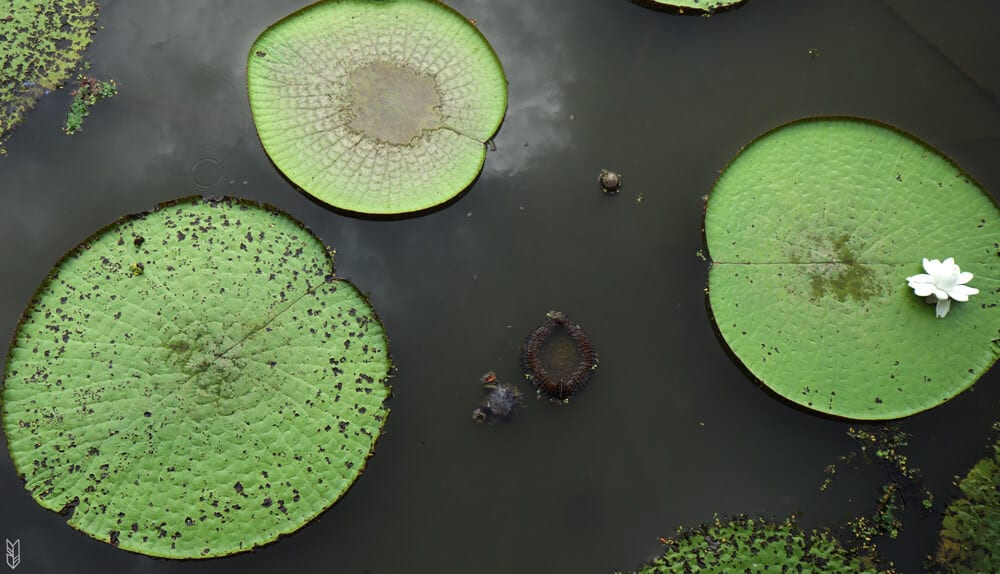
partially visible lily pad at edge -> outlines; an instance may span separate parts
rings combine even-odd
[[[705,234],[710,254],[709,301],[719,332],[732,351],[761,382],[784,398],[820,412],[853,419],[891,419],[907,416],[942,404],[973,384],[997,359],[1000,318],[1000,209],[972,178],[943,155],[908,134],[875,122],[851,118],[820,118],[794,122],[763,135],[741,151],[721,175],[706,203]],[[935,308],[908,288],[907,277],[922,273],[921,260],[952,258],[975,277],[970,284],[981,291],[967,302],[955,302],[945,318],[935,318]]]
[[[1000,442],[993,447],[994,454],[978,462],[961,481],[958,485],[963,495],[949,505],[942,520],[941,537],[935,558],[936,564],[949,574],[971,574],[985,572],[1000,572]]]
[[[3,144],[42,95],[60,86],[69,79],[90,42],[96,27],[98,4],[93,0],[10,0],[0,11],[0,35],[3,39],[0,51],[0,156],[4,153]]]
[[[87,239],[58,263],[30,301],[11,343],[3,376],[0,416],[13,462],[33,498],[46,509],[72,512],[67,522],[92,537],[134,552],[170,558],[204,558],[250,550],[297,530],[335,502],[362,472],[386,418],[390,362],[385,331],[365,297],[348,282],[333,275],[333,254],[316,236],[286,214],[250,201],[194,197],[165,204],[148,213],[125,217]]]
[[[507,88],[503,68],[489,43],[470,21],[444,4],[430,0],[324,0],[292,14],[265,30],[250,48],[247,70],[250,106],[261,143],[276,166],[294,183],[322,202],[349,211],[377,214],[407,213],[430,208],[456,196],[476,179],[485,161],[486,144],[497,130],[506,112]]]
[[[844,547],[827,531],[804,532],[792,518],[778,522],[740,516],[729,520],[716,519],[711,523],[688,529],[682,528],[671,539],[660,539],[664,544],[663,554],[636,570],[635,574],[682,574],[692,572],[732,573],[747,572],[810,572],[814,574],[876,574],[884,571],[877,567],[875,558],[862,556]]]

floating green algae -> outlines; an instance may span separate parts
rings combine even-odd
[[[828,532],[818,531],[807,533],[801,530],[792,518],[776,523],[760,519],[739,516],[727,522],[717,518],[710,524],[701,525],[693,529],[679,529],[677,535],[669,539],[661,539],[665,546],[663,555],[640,567],[635,574],[684,574],[692,572],[711,574],[754,572],[800,572],[814,574],[875,574],[882,571],[869,558],[858,556],[846,549]]]
[[[322,202],[349,211],[379,214],[415,212],[444,203],[472,184],[485,162],[486,144],[498,129],[507,108],[506,76],[492,47],[473,24],[446,5],[430,0],[326,0],[307,7],[270,26],[255,41],[248,54],[247,75],[250,106],[261,143],[273,162],[291,181]]]
[[[973,384],[997,360],[1000,312],[1000,211],[990,196],[953,162],[919,140],[883,124],[855,118],[818,118],[796,121],[763,135],[743,149],[720,176],[706,204],[705,235],[710,254],[709,303],[720,333],[733,352],[764,385],[788,400],[811,409],[846,418],[871,420],[900,418],[940,405]],[[922,273],[921,260],[954,257],[964,270],[972,272],[980,293],[965,303],[955,303],[945,318],[935,318],[935,309],[908,286],[907,277]]]
[[[969,574],[989,572],[1000,572],[1000,443],[993,447],[994,455],[978,462],[958,485],[964,496],[952,502],[946,511],[942,522],[940,543],[935,558],[937,565],[950,574]]]
[[[79,75],[77,83],[77,87],[73,93],[73,99],[64,126],[64,131],[69,135],[75,134],[82,129],[83,123],[90,112],[90,108],[99,101],[112,97],[117,94],[117,84],[115,80],[101,81],[85,75]]]
[[[41,96],[63,84],[70,77],[91,40],[98,14],[98,6],[96,0],[11,0],[0,11],[0,44],[4,47],[0,52],[0,154],[4,154],[3,143]]]
[[[348,282],[334,276],[332,251],[302,225],[278,210],[243,200],[194,198],[167,203],[148,213],[129,216],[96,233],[66,255],[37,290],[19,324],[9,350],[0,400],[0,417],[12,460],[28,491],[43,508],[72,512],[68,523],[91,536],[130,551],[171,558],[202,558],[247,551],[298,529],[336,501],[361,473],[385,422],[390,363],[385,331],[366,299]]]

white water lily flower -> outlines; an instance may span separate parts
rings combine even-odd
[[[942,262],[936,259],[930,260],[923,258],[923,268],[927,273],[907,277],[908,284],[914,291],[917,296],[926,297],[928,303],[936,303],[936,317],[941,318],[946,316],[950,308],[951,299],[962,302],[967,301],[969,296],[980,293],[978,289],[966,285],[973,277],[972,273],[961,271],[958,265],[954,263],[954,258],[948,258]]]

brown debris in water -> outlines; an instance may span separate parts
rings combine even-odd
[[[597,367],[598,360],[588,337],[579,325],[558,311],[549,311],[543,324],[528,336],[522,354],[522,362],[526,378],[535,386],[539,394],[544,394],[553,400],[565,401],[588,383]],[[564,331],[573,341],[576,353],[576,366],[571,372],[560,377],[548,370],[542,361],[542,349],[549,340],[560,331]]]
[[[517,408],[524,406],[523,397],[520,391],[510,384],[498,382],[496,375],[492,370],[482,376],[480,380],[487,394],[483,399],[480,404],[473,412],[473,419],[480,423],[487,422],[492,424],[498,420],[509,419]]]

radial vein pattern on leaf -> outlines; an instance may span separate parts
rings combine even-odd
[[[330,204],[352,210],[379,213],[415,211],[445,201],[466,187],[477,176],[485,157],[485,142],[496,131],[506,108],[506,82],[500,63],[482,35],[462,16],[438,3],[425,0],[341,0],[317,3],[282,20],[264,32],[251,47],[248,64],[248,86],[255,123],[263,145],[277,166],[305,191]]]
[[[881,124],[849,118],[826,118],[800,121],[767,133],[744,149],[721,175],[707,202],[704,231],[713,263],[709,275],[709,296],[713,314],[725,341],[750,370],[773,391],[798,404],[835,415],[861,419],[898,418],[936,406],[971,385],[996,359],[995,341],[1000,323],[1000,268],[997,256],[1000,243],[1000,213],[991,198],[958,166],[918,140]],[[907,287],[906,277],[922,272],[921,259],[954,257],[964,270],[972,271],[981,294],[966,303],[955,304],[946,319],[937,319],[933,309]]]
[[[0,35],[3,39],[0,51],[0,152],[4,140],[43,94],[58,87],[68,79],[91,40],[98,12],[97,3],[93,0],[10,0],[0,11]]]
[[[92,237],[62,260],[26,310],[7,359],[2,415],[12,457],[30,492],[42,506],[55,510],[73,508],[70,524],[94,537],[145,554],[182,558],[217,556],[250,549],[297,529],[333,503],[359,475],[385,420],[389,362],[386,337],[367,301],[347,282],[333,277],[332,254],[307,229],[279,212],[240,201],[208,201],[197,198],[168,205],[142,216],[127,218]]]

